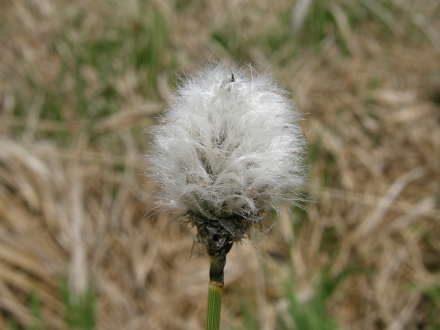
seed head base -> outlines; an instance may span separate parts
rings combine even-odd
[[[209,256],[219,257],[226,256],[232,247],[233,243],[241,240],[251,225],[251,222],[241,217],[236,216],[224,219],[210,218],[206,218],[190,212],[189,221],[190,223],[197,228],[197,233],[194,239],[196,243],[201,243],[205,248]]]

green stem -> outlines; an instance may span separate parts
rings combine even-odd
[[[210,281],[209,285],[208,298],[207,312],[206,325],[206,330],[219,330],[220,326],[221,303],[222,295],[222,286],[219,286],[217,283]]]
[[[210,256],[210,278],[208,296],[207,310],[206,325],[206,330],[219,330],[220,326],[221,303],[223,287],[224,283],[224,268],[226,261],[226,255],[224,256]]]

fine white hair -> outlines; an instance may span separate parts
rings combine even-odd
[[[273,83],[269,74],[263,73],[258,74],[250,67],[246,69],[215,63],[211,63],[194,76],[186,76],[182,81],[164,114],[160,119],[160,124],[152,128],[152,146],[146,158],[150,165],[148,175],[159,184],[158,206],[176,208],[208,218],[244,217],[248,220],[257,221],[257,214],[264,210],[277,207],[281,201],[294,204],[300,199],[298,191],[305,182],[304,159],[305,143],[293,102],[286,97],[286,92]]]

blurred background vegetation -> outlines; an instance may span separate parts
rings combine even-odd
[[[203,329],[208,277],[208,259],[204,256],[189,262],[194,230],[175,222],[176,214],[149,214],[154,185],[143,176],[146,164],[142,156],[148,148],[149,138],[146,129],[155,123],[184,72],[194,72],[207,61],[234,61],[272,72],[275,80],[290,92],[303,118],[302,126],[309,145],[308,156],[310,183],[303,191],[310,199],[305,210],[284,206],[274,227],[257,250],[247,241],[233,248],[227,259],[221,329],[439,329],[440,321],[440,3],[436,0],[297,0],[234,0],[228,1],[162,0],[74,0],[1,0],[0,13],[0,329]]]

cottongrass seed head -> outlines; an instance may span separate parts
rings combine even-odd
[[[160,124],[152,128],[152,146],[149,153],[146,157],[150,165],[148,175],[159,184],[158,207],[178,208],[188,213],[211,219],[240,218],[252,223],[262,219],[257,215],[264,210],[275,208],[282,202],[294,204],[299,200],[298,189],[304,184],[305,176],[303,157],[305,143],[293,102],[286,97],[287,93],[272,82],[269,74],[257,74],[250,66],[246,69],[215,63],[207,66],[194,76],[188,76],[183,79],[169,107],[160,120]]]

